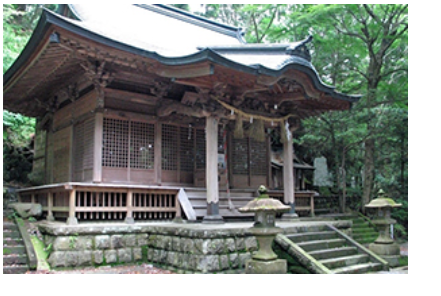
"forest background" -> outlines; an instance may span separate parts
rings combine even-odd
[[[332,186],[317,188],[321,195],[337,195],[340,211],[353,210],[364,212],[364,205],[377,195],[378,190],[382,189],[392,198],[404,206],[393,213],[398,222],[396,231],[399,236],[406,238],[408,233],[408,5],[386,4],[325,5],[301,4],[207,4],[201,5],[175,4],[180,8],[226,24],[244,28],[246,42],[251,43],[288,43],[302,40],[310,35],[314,38],[310,46],[313,62],[322,80],[343,93],[364,95],[349,111],[329,112],[303,121],[302,126],[294,135],[295,152],[307,162],[312,163],[314,158],[324,156],[332,175]],[[33,151],[33,138],[35,119],[3,110],[3,179],[7,184],[30,185]],[[38,20],[43,8],[56,10],[56,4],[3,4],[3,74],[10,67],[26,44]]]

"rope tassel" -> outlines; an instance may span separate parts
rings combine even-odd
[[[243,139],[244,136],[243,127],[242,115],[239,113],[238,112],[235,124],[234,133],[234,138],[239,139]]]
[[[250,137],[251,137],[257,141],[260,142],[264,142],[265,140],[265,134],[264,123],[262,120],[258,119],[254,121],[255,122],[251,125],[250,132]]]

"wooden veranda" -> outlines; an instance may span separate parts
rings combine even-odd
[[[95,221],[124,221],[131,224],[136,221],[157,220],[179,220],[180,218],[191,221],[201,220],[206,214],[207,207],[206,202],[206,189],[198,187],[187,187],[140,185],[94,184],[67,182],[69,183],[52,184],[17,190],[20,202],[35,203],[41,204],[43,209],[43,216],[50,221],[56,220],[65,221],[69,224],[74,224],[78,222]],[[245,205],[256,196],[255,190],[237,189],[228,192],[220,190],[220,214],[226,218],[242,218],[253,216],[245,213],[240,213],[237,209]],[[314,216],[314,197],[316,193],[312,191],[296,192],[297,211],[306,215]],[[269,190],[269,196],[283,201],[283,190]]]

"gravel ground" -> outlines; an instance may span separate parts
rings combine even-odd
[[[157,268],[149,264],[141,264],[139,265],[134,265],[116,266],[110,267],[112,266],[106,266],[97,268],[93,268],[89,267],[88,268],[71,270],[41,271],[28,271],[27,274],[175,274],[170,271]]]

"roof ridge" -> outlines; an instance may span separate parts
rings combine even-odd
[[[241,43],[246,43],[244,39],[244,32],[243,28],[231,26],[200,16],[191,13],[165,4],[133,4],[134,6],[152,11],[195,25],[220,33],[230,36],[236,37]]]

